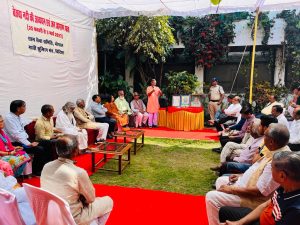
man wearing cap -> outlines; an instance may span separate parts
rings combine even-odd
[[[224,97],[224,93],[225,93],[222,86],[218,85],[218,80],[217,78],[213,78],[211,84],[211,85],[208,96],[209,98],[208,110],[210,115],[210,119],[213,120],[215,120],[215,116],[216,112],[220,109],[221,104]]]
[[[148,118],[149,115],[148,114],[146,111],[146,107],[142,100],[138,98],[140,97],[138,93],[136,92],[133,93],[133,98],[135,98],[131,101],[130,105],[134,115],[135,115],[135,127],[139,127],[146,126],[146,125]]]

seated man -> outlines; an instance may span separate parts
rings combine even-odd
[[[227,162],[222,164],[219,170],[220,174],[221,175],[225,174],[238,173],[243,173],[254,163],[261,157],[269,151],[265,145],[264,146],[263,136],[269,125],[273,123],[277,123],[277,119],[271,116],[263,115],[262,115],[256,131],[256,134],[252,133],[251,135],[253,135],[254,139],[250,146],[242,151],[240,155],[232,158],[232,161]],[[259,119],[255,119],[255,121],[259,121]]]
[[[242,118],[246,119],[240,131],[233,131],[229,128],[226,129],[227,132],[230,132],[228,136],[221,135],[220,138],[220,142],[222,147],[224,147],[226,143],[230,141],[233,142],[237,143],[241,143],[242,140],[247,130],[249,125],[251,124],[255,117],[252,113],[252,111],[251,107],[245,106],[240,111]],[[220,148],[218,149],[213,149],[213,151],[220,152],[223,150]]]
[[[220,109],[216,112],[215,116],[215,120],[219,120],[221,118],[219,118],[220,116],[224,111],[226,109],[230,106],[231,103],[232,105],[232,101],[235,96],[233,95],[228,95],[226,100],[224,101],[223,99],[223,102],[221,106],[222,109]]]
[[[43,105],[41,109],[42,115],[36,122],[35,127],[35,139],[41,143],[42,143],[47,146],[47,149],[52,152],[52,159],[56,159],[57,155],[54,147],[55,143],[55,139],[62,133],[59,129],[55,128],[54,125],[53,119],[54,109],[52,105]]]
[[[97,220],[97,224],[105,224],[113,207],[113,202],[111,198],[107,196],[103,197],[95,197],[95,190],[92,183],[89,178],[87,172],[83,169],[74,165],[71,159],[77,155],[77,147],[78,145],[77,140],[74,136],[68,135],[58,138],[56,148],[57,153],[59,157],[58,159],[47,164],[45,166],[42,172],[41,179],[41,188],[42,188],[57,195],[67,201],[69,205],[76,224],[91,224],[92,221]]]
[[[114,137],[112,136],[115,130],[116,122],[116,120],[107,116],[106,115],[106,114],[108,110],[101,104],[101,97],[98,95],[93,95],[92,98],[93,102],[91,104],[91,111],[94,117],[95,117],[95,121],[101,123],[107,123],[109,124],[109,128],[107,137],[108,139],[112,139]]]
[[[294,119],[290,125],[289,129],[290,133],[290,137],[289,144],[288,144],[292,151],[300,151],[300,133],[299,135],[300,129],[300,107],[294,109],[293,116]]]
[[[277,224],[286,225],[298,225],[299,223],[298,219],[300,216],[300,175],[298,171],[300,171],[300,155],[293,152],[279,152],[274,154],[272,162],[272,174],[273,178],[281,187],[277,189],[270,200],[263,203],[252,211],[250,208],[230,207],[225,206],[220,209],[219,217],[221,222],[225,222],[224,225],[244,225],[249,224],[273,225]],[[237,221],[235,222],[229,222],[231,221]]]
[[[217,191],[211,191],[206,194],[206,206],[209,225],[219,225],[219,220],[218,216],[220,207],[225,206],[229,206],[254,208],[270,198],[274,190],[278,188],[279,184],[274,181],[271,175],[271,163],[274,152],[287,151],[291,151],[287,145],[289,138],[289,131],[283,124],[270,124],[269,128],[266,130],[264,140],[265,144],[270,151],[265,155],[254,163],[244,174],[240,176],[235,174],[235,175],[219,177],[216,182]]]
[[[58,114],[56,120],[56,127],[64,133],[76,136],[78,141],[79,146],[77,147],[81,150],[85,150],[88,146],[88,142],[87,144],[88,139],[87,135],[87,131],[78,127],[77,126],[76,121],[73,114],[75,109],[75,104],[71,102],[67,102],[62,108],[62,109]]]
[[[83,99],[78,99],[76,102],[77,106],[74,111],[74,116],[76,120],[78,127],[82,129],[98,129],[99,131],[97,136],[96,139],[97,142],[102,142],[106,140],[107,135],[109,127],[109,123],[105,123],[93,122],[94,117],[92,114],[85,110],[85,103]]]
[[[21,115],[25,113],[26,109],[26,103],[21,100],[13,100],[10,105],[10,113],[7,114],[4,121],[5,123],[5,132],[8,136],[14,146],[22,146],[27,153],[34,155],[32,166],[32,170],[33,174],[39,176],[41,172],[44,165],[52,159],[51,151],[47,151],[44,146],[43,146],[38,142],[30,142],[28,139],[29,137],[24,128],[28,124],[32,121],[26,121]]]
[[[279,102],[278,101],[278,97],[274,95],[268,95],[268,97],[269,103],[261,110],[261,114],[267,115],[271,115],[272,109],[273,106],[276,105],[281,105],[279,106],[283,107],[283,104]]]
[[[123,114],[130,115],[132,114],[132,111],[130,107],[128,102],[127,101],[124,96],[124,92],[123,90],[119,90],[118,93],[118,98],[116,98],[114,102],[116,105],[118,109],[120,114],[123,115]]]
[[[230,120],[238,120],[236,119],[240,116],[240,112],[242,108],[242,107],[240,104],[240,98],[239,96],[235,96],[232,100],[232,104],[230,104],[228,108],[223,111],[223,115],[222,113],[219,117],[221,119],[217,120],[209,120],[209,122],[215,126],[218,131],[222,131],[223,129],[221,126],[221,125]]]
[[[221,174],[219,175],[221,175],[228,172],[230,173],[233,171],[228,171],[227,168],[227,162],[232,162],[230,161],[236,162],[249,164],[251,166],[254,153],[262,143],[263,141],[263,133],[261,132],[260,125],[260,121],[259,119],[255,119],[249,128],[251,137],[249,145],[246,145],[243,149],[238,152],[236,152],[234,156],[230,155],[231,158],[228,158],[224,160],[226,161],[221,161],[220,165],[216,167],[211,169],[215,171],[219,171]],[[222,155],[227,145],[233,142],[228,142],[224,147],[221,154]],[[247,169],[248,169],[249,165],[244,171],[243,172]]]
[[[132,112],[133,110],[133,115],[135,115],[135,125],[136,129],[138,127],[146,126],[148,118],[148,114],[146,111],[146,107],[142,100],[138,98],[140,97],[138,93],[136,92],[134,92],[133,95],[134,99],[133,99],[130,104]]]
[[[286,117],[285,117],[283,112],[284,110],[282,109],[284,108],[279,105],[274,105],[272,108],[271,115],[276,118],[277,118],[278,122],[279,123],[285,125],[288,129],[289,125],[289,124]]]

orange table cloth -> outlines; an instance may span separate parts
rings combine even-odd
[[[159,123],[158,121],[159,126],[162,126],[173,129],[178,130],[188,131],[202,129],[204,128],[204,114],[203,107],[170,107],[166,108],[161,108],[159,111]]]

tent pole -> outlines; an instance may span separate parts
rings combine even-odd
[[[254,68],[255,61],[256,45],[257,31],[258,23],[259,9],[257,8],[256,12],[254,28],[254,34],[253,43],[252,56],[251,65],[250,82],[250,88],[249,99],[249,103],[252,104],[253,88],[253,84]]]

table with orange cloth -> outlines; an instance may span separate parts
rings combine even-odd
[[[186,131],[202,129],[204,128],[204,114],[203,107],[168,107],[166,108],[160,108],[159,112],[159,116],[158,125],[161,126],[177,130],[181,130]]]

